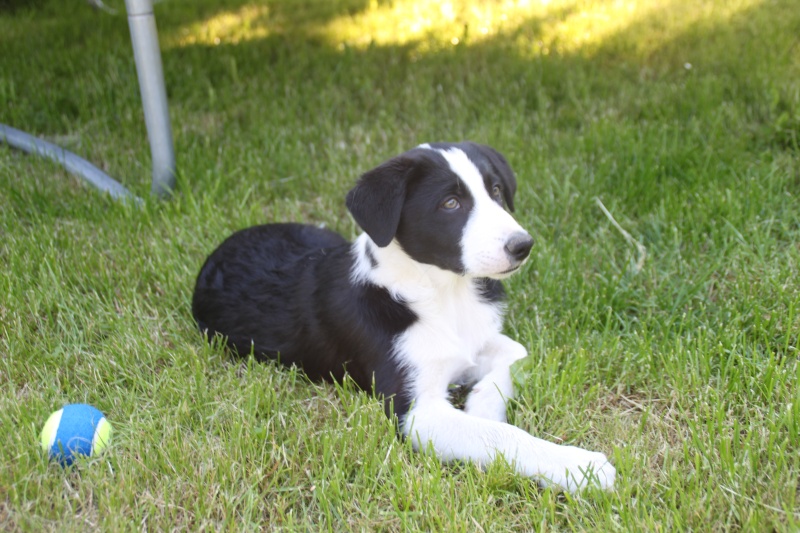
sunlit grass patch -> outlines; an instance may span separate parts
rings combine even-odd
[[[267,38],[271,33],[270,22],[270,7],[265,4],[248,4],[234,10],[226,10],[209,17],[184,26],[180,28],[166,39],[167,46],[185,46],[201,44],[205,45],[236,44],[244,41]]]
[[[282,7],[271,9],[269,5],[255,2],[230,10],[218,12],[209,17],[184,26],[167,39],[168,45],[181,46],[196,44],[219,45],[264,38],[274,34],[300,33],[323,38],[335,45],[353,47],[411,45],[422,51],[433,47],[477,44],[500,35],[516,35],[518,45],[530,52],[546,55],[553,53],[562,54],[595,49],[610,37],[624,30],[634,29],[635,41],[630,44],[644,55],[695,26],[723,24],[736,14],[757,6],[764,0],[738,0],[721,3],[706,0],[690,3],[679,0],[492,0],[481,2],[462,0],[406,0],[372,1],[362,4],[356,2],[344,13],[322,20],[312,15],[314,4],[300,3],[295,10]]]

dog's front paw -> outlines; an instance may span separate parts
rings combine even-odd
[[[493,388],[487,387],[483,389],[473,390],[465,402],[464,411],[472,416],[500,422],[506,422],[507,413],[506,404],[503,397]]]
[[[552,470],[545,476],[544,485],[555,484],[570,492],[577,492],[589,486],[596,486],[606,490],[612,489],[615,481],[616,471],[614,467],[603,453],[595,452],[572,446],[563,446],[562,450],[563,454],[552,466]]]

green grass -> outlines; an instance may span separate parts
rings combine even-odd
[[[148,201],[142,209],[109,201],[52,163],[0,147],[0,425],[6,437],[0,456],[0,530],[204,530],[459,531],[631,530],[796,531],[800,526],[800,367],[798,363],[800,239],[800,11],[792,0],[680,1],[554,0],[548,3],[283,0],[166,0],[156,5],[179,169],[179,188],[171,202]],[[231,359],[219,346],[206,346],[193,327],[189,305],[195,275],[206,254],[233,229],[269,221],[321,222],[352,238],[358,231],[345,210],[342,197],[361,172],[420,142],[464,139],[491,144],[505,154],[520,178],[516,215],[538,240],[528,267],[511,281],[507,331],[532,353],[515,371],[520,393],[510,413],[512,422],[539,436],[602,451],[612,456],[619,474],[616,490],[569,496],[543,491],[499,463],[484,473],[469,465],[446,466],[400,442],[377,401],[351,387],[313,384],[294,371]],[[90,159],[141,197],[149,193],[149,156],[122,0],[105,2],[120,11],[112,16],[77,1],[6,2],[0,12],[0,122],[34,133]],[[116,430],[110,452],[66,472],[44,460],[36,439],[49,413],[70,402],[89,402],[104,411]]]

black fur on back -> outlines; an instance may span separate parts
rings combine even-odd
[[[192,304],[193,315],[202,331],[207,331],[208,336],[222,335],[231,349],[243,356],[253,353],[257,359],[278,359],[282,364],[299,366],[311,379],[341,380],[347,373],[363,390],[371,390],[386,399],[386,409],[401,417],[408,411],[410,401],[404,369],[391,361],[394,337],[412,325],[418,319],[406,305],[393,299],[385,289],[368,283],[353,284],[349,279],[354,257],[350,243],[334,232],[307,225],[286,223],[256,226],[236,232],[221,244],[207,259],[198,276]]]

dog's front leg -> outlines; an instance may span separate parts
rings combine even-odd
[[[527,352],[521,344],[503,335],[497,334],[484,348],[478,355],[476,369],[471,373],[477,380],[465,402],[464,411],[473,416],[504,422],[506,421],[506,402],[512,398],[514,394],[510,368],[514,362],[527,356]]]
[[[501,456],[520,474],[537,479],[541,486],[554,484],[574,493],[592,483],[607,490],[613,486],[616,471],[604,454],[575,447],[558,445],[532,436],[520,428],[501,422],[474,417],[455,408],[444,398],[420,398],[406,416],[403,425],[403,431],[411,439],[415,449],[424,451],[431,447],[438,457],[447,462],[456,460],[474,462],[483,468]]]

